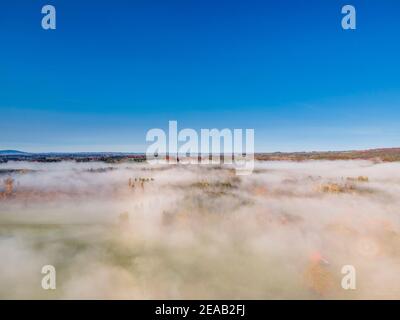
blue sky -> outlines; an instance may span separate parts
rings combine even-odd
[[[385,0],[344,1],[328,0],[311,1],[193,0],[131,0],[83,1],[71,0],[5,0],[0,3],[0,149],[20,149],[26,151],[146,151],[145,134],[151,128],[167,128],[169,120],[178,120],[178,128],[255,128],[256,151],[342,150],[400,146],[400,2]],[[46,4],[55,5],[57,12],[57,30],[46,31],[41,28],[41,7]],[[357,30],[342,30],[341,25],[341,6],[352,3],[357,9]]]

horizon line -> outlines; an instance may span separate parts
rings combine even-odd
[[[13,153],[18,153],[28,155],[49,155],[54,154],[58,155],[79,154],[109,154],[132,155],[146,155],[146,152],[139,152],[131,151],[127,152],[121,151],[52,151],[32,152],[24,151],[13,149],[1,149],[0,152],[0,156],[5,156],[1,154],[6,152]],[[314,150],[308,151],[304,150],[300,151],[254,151],[254,154],[275,154],[279,153],[281,154],[304,153],[329,153],[352,152],[364,152],[368,151],[389,150],[394,150],[399,149],[400,151],[400,146],[396,147],[382,147],[363,149],[327,150]],[[203,153],[199,152],[198,151],[197,155],[209,155],[214,153]],[[232,152],[227,152],[225,153],[215,153],[216,154],[235,154]],[[178,154],[184,155],[188,153],[172,153],[180,155]],[[168,151],[167,153],[161,155],[169,155]]]

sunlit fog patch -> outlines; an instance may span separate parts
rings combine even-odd
[[[274,299],[297,298],[313,299],[338,298],[350,299],[371,298],[400,298],[400,212],[400,164],[353,161],[256,162],[253,175],[237,176],[232,168],[223,166],[179,165],[151,165],[134,163],[72,162],[43,163],[11,162],[0,164],[0,298],[167,298],[237,298]],[[42,266],[51,264],[57,269],[57,290],[46,291],[40,286]],[[344,290],[341,285],[343,265],[353,265],[357,271],[357,290]]]

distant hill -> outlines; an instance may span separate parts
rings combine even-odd
[[[0,155],[14,156],[15,155],[28,155],[29,153],[24,152],[16,150],[0,150]]]
[[[381,149],[360,150],[338,151],[323,151],[301,152],[278,152],[266,153],[258,152],[254,155],[256,160],[265,161],[293,161],[316,160],[367,160],[381,162],[379,161],[387,162],[400,161],[400,148],[379,148]],[[82,162],[95,161],[102,161],[111,163],[127,161],[145,161],[147,156],[143,153],[104,152],[88,152],[66,153],[31,153],[15,150],[0,150],[0,162],[11,160],[38,161],[43,162],[56,162],[66,160],[73,160]]]
[[[258,153],[254,155],[257,160],[297,161],[310,160],[369,160],[389,162],[396,161],[400,161],[400,148],[381,148],[379,149],[360,150],[338,151],[330,151],[320,152],[316,151],[312,152],[302,152],[284,153],[280,152],[272,153]]]

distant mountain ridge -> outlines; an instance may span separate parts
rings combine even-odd
[[[29,153],[17,150],[0,150],[0,155],[28,155]]]

